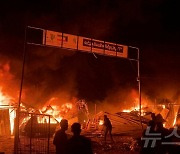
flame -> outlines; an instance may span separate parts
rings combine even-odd
[[[165,109],[167,107],[164,105],[162,105],[162,108]]]
[[[128,113],[132,111],[139,111],[140,108],[138,104],[137,106],[133,107],[132,107],[129,109],[123,109],[122,112],[128,112]],[[140,107],[143,108],[143,105]],[[142,108],[141,111],[143,112]]]
[[[176,124],[177,118],[178,111],[174,113],[176,114],[173,115],[175,115],[173,123],[173,128]]]
[[[174,118],[173,127],[174,127],[176,123],[177,117]]]
[[[103,120],[99,120],[99,125],[103,125],[104,123],[104,121]]]
[[[10,104],[12,98],[10,96],[3,94],[2,89],[2,87],[0,87],[0,108],[5,109],[9,109],[10,122],[10,126],[11,134],[13,134],[14,128],[14,120],[16,116],[14,108],[12,108],[12,106]]]
[[[63,115],[69,112],[72,108],[72,104],[70,103],[66,103],[61,106],[60,107],[56,105],[52,105],[44,106],[40,111],[39,109],[40,113],[42,113],[46,115],[50,115],[50,119],[49,116],[42,116],[38,117],[38,123],[49,123],[49,119],[50,121],[50,123],[55,123],[60,122],[63,117]]]

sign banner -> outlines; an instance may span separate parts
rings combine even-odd
[[[91,41],[92,45],[92,52],[99,53],[100,54],[104,54],[104,50],[105,46],[104,45],[104,41],[92,39],[94,40]]]
[[[124,45],[117,44],[117,57],[122,57],[127,58],[128,56],[128,46],[124,46]]]
[[[92,49],[91,44],[91,39],[89,38],[79,36],[78,43],[78,50],[86,51],[91,52],[91,47]]]
[[[62,43],[62,33],[61,32],[57,32],[48,30],[46,32],[45,45],[49,45],[54,46],[61,47]]]
[[[47,30],[44,30],[43,37],[43,44],[45,45],[49,45],[53,46],[66,48],[75,50],[79,50],[87,52],[92,52],[104,55],[110,56],[114,56],[126,58],[128,57],[128,46],[126,46],[119,44],[108,42],[103,41],[80,36],[73,35],[64,33]],[[62,39],[62,35],[63,37],[63,42]]]
[[[77,49],[77,41],[78,37],[75,35],[74,35],[63,33],[63,40],[62,47],[67,48],[73,49]]]
[[[117,47],[115,43],[107,42],[105,42],[105,55],[117,56],[116,55],[117,48],[115,47]]]

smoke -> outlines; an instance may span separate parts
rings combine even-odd
[[[11,67],[15,62],[16,64],[15,60],[10,61],[9,58],[0,54],[0,80],[1,78],[0,82],[0,86],[3,93],[11,97],[12,99],[10,103],[16,103],[18,98],[19,86],[19,80],[17,76],[16,77],[17,72],[15,73],[13,73],[13,71]]]
[[[78,51],[72,51],[43,47],[31,46],[27,46],[27,50],[25,67],[22,102],[38,108],[43,106],[49,102],[53,98],[57,98],[54,103],[58,105],[71,102],[73,97],[80,99],[85,99],[89,105],[90,111],[94,111],[94,104],[97,104],[98,110],[102,110],[106,111],[115,112],[121,111],[125,108],[129,108],[138,105],[138,84],[136,80],[137,73],[133,64],[126,60],[119,59],[110,57],[106,57],[97,55],[97,59],[91,54],[76,52]],[[4,91],[17,100],[19,91],[21,76],[22,61],[16,57],[9,59],[8,56],[1,55],[1,81],[0,83]],[[164,85],[164,81],[161,79],[153,81],[149,81],[149,78],[142,78],[142,102],[149,105],[154,103],[155,99],[168,99],[178,103],[179,95],[177,85],[170,82]]]
[[[178,53],[176,42],[174,33],[166,32],[159,18],[168,23],[172,23],[165,19],[165,14],[159,10],[161,3],[167,3],[159,1],[155,4],[151,2],[146,3],[138,1],[139,2],[103,1],[85,1],[80,0],[76,1],[69,0],[67,1],[45,2],[40,1],[35,3],[30,1],[24,2],[8,3],[2,6],[2,21],[0,24],[0,54],[0,73],[1,77],[0,84],[3,88],[4,92],[8,93],[17,100],[19,91],[21,77],[22,59],[24,35],[24,28],[28,25],[72,34],[85,36],[108,41],[114,40],[119,43],[134,44],[141,47],[141,66],[142,88],[143,95],[152,101],[156,98],[166,98],[175,102],[179,102],[179,62],[179,57],[174,53]],[[45,103],[53,97],[59,98],[57,104],[71,101],[72,97],[84,98],[92,104],[96,103],[115,110],[118,105],[118,110],[121,110],[121,106],[129,106],[133,105],[133,98],[131,94],[132,89],[138,90],[136,78],[138,72],[135,72],[128,61],[98,56],[96,60],[92,54],[80,53],[64,50],[40,47],[27,46],[27,50],[22,99],[25,103],[40,106]],[[159,47],[155,42],[163,42]],[[166,11],[168,7],[163,7]],[[162,37],[166,35],[166,40]],[[174,55],[172,57],[169,51]],[[136,41],[140,41],[139,45]],[[152,13],[155,8],[156,11]],[[167,46],[170,42],[172,44]],[[171,18],[172,21],[176,21]]]

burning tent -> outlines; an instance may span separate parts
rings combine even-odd
[[[6,95],[4,95],[1,89],[1,86],[0,89],[0,135],[9,135],[13,134],[14,128],[14,124],[15,112],[15,108],[12,104],[14,103],[11,103],[12,101],[10,97]]]
[[[10,120],[9,113],[9,109],[0,109],[0,136],[6,135],[10,135],[11,134],[10,129]]]

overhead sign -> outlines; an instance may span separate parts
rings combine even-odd
[[[117,47],[115,43],[105,42],[105,54],[107,55],[116,56]]]
[[[91,39],[89,38],[79,36],[78,39],[78,50],[86,51],[91,52],[92,48],[91,43]]]
[[[61,47],[62,43],[62,33],[60,32],[51,31],[47,30],[45,34],[46,34],[45,37],[45,45],[49,45],[54,46]]]
[[[75,35],[74,35],[63,33],[63,40],[62,47],[67,48],[73,49],[77,49],[77,45],[78,37]]]
[[[100,54],[104,54],[104,50],[105,46],[104,45],[104,41],[98,40],[93,39],[91,43],[92,43],[92,52],[99,53]]]
[[[124,45],[117,44],[117,48],[116,52],[117,50],[117,55],[118,57],[122,57],[127,58],[128,56],[128,46],[124,46]]]
[[[110,56],[114,56],[126,58],[128,57],[128,46],[123,45],[110,42],[106,42],[101,40],[98,40],[90,38],[79,36],[69,34],[58,32],[48,30],[44,30],[44,32],[43,41],[45,45],[49,45],[53,46],[66,48],[74,50],[78,50],[88,52],[93,52],[98,54]]]

